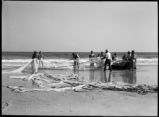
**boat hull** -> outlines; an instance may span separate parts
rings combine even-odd
[[[121,70],[132,69],[132,65],[131,61],[118,61],[116,62],[115,62],[111,65],[112,69],[117,70]],[[133,69],[136,69],[135,65],[136,66],[135,64]]]

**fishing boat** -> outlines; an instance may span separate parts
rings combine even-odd
[[[131,69],[132,67],[131,61],[121,60],[117,60],[119,61],[114,61],[111,66],[113,68],[111,69],[118,70],[122,70]],[[136,67],[133,68],[136,69]],[[135,64],[135,66],[136,66],[136,65]]]

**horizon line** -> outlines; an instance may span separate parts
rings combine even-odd
[[[2,53],[5,52],[35,52],[33,51],[1,51]],[[74,52],[90,52],[92,50],[88,51],[66,51],[71,53]],[[67,52],[65,51],[41,51],[44,52]],[[126,51],[109,51],[112,52],[123,52],[121,53],[125,52],[132,51],[130,50]],[[148,51],[134,51],[137,52],[142,52],[140,53],[144,52],[148,52]],[[157,52],[159,51],[155,52],[153,50],[153,53],[159,53]],[[102,52],[100,51],[92,51],[95,52]],[[152,53],[152,51],[151,52],[149,51],[151,53]],[[38,51],[37,50],[37,52],[38,52]],[[104,52],[104,51],[103,50],[103,52]]]

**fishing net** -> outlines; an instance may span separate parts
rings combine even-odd
[[[145,84],[143,85],[137,85],[125,83],[115,82],[109,82],[105,83],[97,82],[93,82],[89,83],[84,81],[80,81],[79,78],[78,74],[63,75],[59,74],[37,73],[39,74],[33,74],[29,76],[10,76],[10,78],[28,80],[30,81],[38,87],[36,88],[27,88],[23,86],[8,86],[6,87],[17,93],[29,92],[36,91],[54,91],[61,92],[68,90],[72,90],[77,92],[82,91],[98,89],[103,90],[108,90],[121,91],[136,92],[139,94],[144,94],[142,95],[149,93],[157,93],[158,91],[158,86],[150,86]]]
[[[28,62],[24,65],[14,70],[10,71],[6,71],[3,73],[27,73],[32,74],[34,70],[35,69],[33,63],[34,65],[34,62],[36,61],[32,60]],[[50,64],[51,63],[47,61],[43,61],[45,67],[49,66]],[[36,66],[39,70],[40,68],[39,63],[37,62],[35,68]],[[55,67],[53,66],[52,66],[53,68]]]
[[[17,69],[10,72],[11,73],[29,73],[29,75],[17,76],[10,76],[11,79],[21,79],[25,81],[30,81],[38,87],[34,88],[27,88],[23,86],[6,86],[13,91],[18,93],[34,91],[59,91],[57,92],[69,90],[78,91],[92,90],[96,89],[107,90],[116,90],[125,91],[136,92],[140,94],[146,94],[149,92],[157,92],[158,90],[158,86],[140,85],[128,84],[124,83],[110,82],[105,83],[97,82],[93,82],[89,83],[84,81],[80,81],[78,74],[72,74],[74,73],[67,75],[58,74],[40,73],[32,74],[33,70],[33,61],[34,60],[30,61],[23,66]],[[48,61],[47,64],[50,64]]]
[[[33,61],[29,61],[29,62],[22,66],[17,69],[10,71],[6,71],[3,73],[32,73],[33,72],[33,68],[32,67]]]
[[[84,65],[87,64],[89,63],[89,61],[79,63],[79,68],[78,66],[74,66],[73,63],[72,63],[65,65],[57,65],[54,63],[48,62],[50,61],[43,60],[43,68],[41,65],[37,64],[38,68],[38,70],[55,70],[70,69],[74,69],[83,70],[90,69],[89,66],[90,65]],[[16,69],[11,71],[12,70],[3,70],[3,73],[27,73],[31,74],[33,73],[34,65],[33,66],[34,62],[32,59],[31,61],[30,61],[24,65]],[[86,67],[88,68],[85,68]]]

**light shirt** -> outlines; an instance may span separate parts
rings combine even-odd
[[[106,53],[106,58],[110,60],[112,60],[111,53],[109,52]]]

